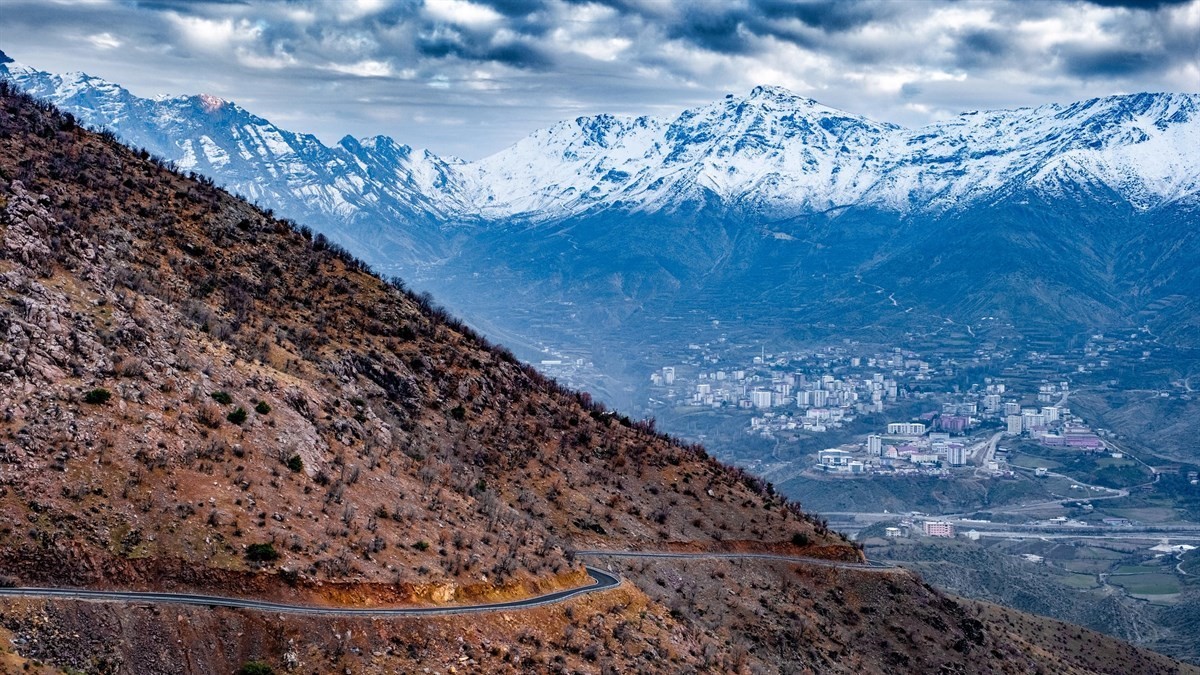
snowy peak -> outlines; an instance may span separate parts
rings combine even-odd
[[[438,159],[423,152],[414,158],[412,149],[383,136],[360,140],[347,137],[331,148],[314,136],[283,129],[233,103],[209,94],[140,98],[116,84],[83,73],[47,74],[16,63],[0,64],[0,73],[26,90],[77,115],[87,125],[110,128],[125,141],[174,162],[178,167],[212,176],[227,188],[289,215],[337,230],[358,219],[404,224],[418,219],[451,217],[439,210],[439,203],[454,204],[454,191],[445,187],[448,181]]]
[[[830,207],[836,190],[859,194],[878,177],[867,170],[879,161],[873,149],[899,128],[830,108],[777,87],[757,87],[746,97],[729,96],[721,101],[687,110],[672,119],[614,117],[609,115],[583,117],[536,132],[512,147],[478,163],[471,184],[477,189],[475,202],[488,217],[521,217],[544,220],[614,205],[637,210],[673,209],[714,198],[749,208]]]
[[[1200,194],[1200,94],[1142,93],[1020,109],[969,112],[925,127],[908,129],[829,107],[781,87],[763,86],[664,118],[600,115],[577,117],[537,131],[495,155],[471,163],[416,150],[385,136],[343,138],[330,148],[312,136],[282,129],[232,103],[210,95],[139,98],[118,85],[79,72],[53,76],[10,61],[0,64],[0,75],[76,114],[86,124],[109,127],[125,139],[190,169],[209,174],[234,190],[288,213],[317,220],[374,222],[550,221],[605,209],[641,212],[668,212],[711,204],[764,218],[786,217],[855,204],[901,212],[945,212],[990,202],[1025,189],[1057,195],[1079,184],[1102,188],[1141,210]]]
[[[199,103],[202,109],[208,113],[213,113],[223,108],[227,102],[220,98],[207,94],[202,93],[198,97]]]

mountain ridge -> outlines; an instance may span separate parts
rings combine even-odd
[[[329,147],[309,135],[285,131],[231,103],[204,110],[210,114],[229,105],[233,124],[260,131],[242,136],[236,128],[179,127],[199,97],[182,96],[141,99],[112,83],[79,72],[56,76],[11,62],[0,69],[21,87],[77,114],[88,124],[110,127],[124,138],[188,169],[204,172],[255,200],[269,197],[243,171],[228,167],[238,157],[263,164],[257,175],[291,172],[272,199],[294,198],[331,217],[354,217],[358,211],[391,208],[390,218],[455,223],[514,219],[561,219],[609,208],[646,212],[674,208],[710,190],[723,204],[779,215],[860,205],[902,212],[961,208],[1011,189],[1010,183],[1038,185],[1061,171],[1086,172],[1107,185],[1140,210],[1200,192],[1200,166],[1193,158],[1200,147],[1200,95],[1175,93],[1117,95],[1069,103],[963,113],[950,119],[911,129],[831,108],[780,87],[764,86],[668,117],[583,116],[538,130],[504,150],[475,161],[444,159],[379,135],[370,143],[348,137]],[[124,109],[135,109],[151,122],[138,129]],[[368,194],[382,190],[395,203],[390,207]]]

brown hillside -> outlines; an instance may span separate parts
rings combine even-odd
[[[202,181],[180,175],[0,86],[0,544],[0,566],[13,583],[207,592],[337,604],[454,603],[517,597],[586,582],[572,549],[770,550],[856,561],[860,551],[755,480],[557,386],[421,299],[381,280],[321,237],[276,219]],[[98,672],[227,672],[258,656],[279,667],[302,662],[305,672],[392,672],[424,664],[461,664],[484,671],[880,671],[945,669],[952,672],[1086,671],[1088,667],[1050,649],[1031,651],[996,622],[985,623],[903,572],[876,573],[752,561],[611,562],[632,585],[538,610],[454,618],[386,621],[264,617],[247,612],[28,601],[4,603],[0,619],[19,652],[0,665],[26,658]],[[1145,673],[1174,667],[1133,651]]]

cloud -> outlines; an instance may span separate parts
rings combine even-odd
[[[206,91],[243,103],[264,116],[328,138],[382,133],[447,154],[475,157],[497,149],[559,119],[597,113],[669,114],[762,84],[786,86],[822,102],[882,120],[915,125],[967,109],[1029,105],[1131,91],[1200,89],[1200,0],[924,0],[916,3],[887,0],[137,0],[63,4],[34,0],[5,0],[5,52],[45,71],[83,70],[120,82],[141,95]]]
[[[493,26],[504,17],[490,6],[462,0],[425,0],[424,12],[435,21],[442,21],[454,24],[466,26],[477,29]]]
[[[119,48],[122,44],[122,42],[109,33],[105,32],[92,35],[88,37],[89,42],[99,49],[112,49]]]
[[[216,52],[230,50],[234,45],[256,43],[261,34],[262,28],[245,19],[235,20],[230,18],[218,19],[210,19],[171,12],[167,15],[183,42],[197,49]]]
[[[1086,2],[1103,7],[1119,7],[1131,9],[1150,10],[1155,10],[1166,6],[1187,4],[1190,0],[1085,0]]]
[[[328,69],[335,72],[352,75],[359,77],[390,77],[394,72],[390,64],[384,61],[364,60],[350,64],[328,64]]]

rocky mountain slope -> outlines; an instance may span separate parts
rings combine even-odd
[[[381,280],[326,238],[282,222],[202,181],[184,177],[4,85],[0,87],[0,536],[0,565],[9,583],[177,589],[323,603],[462,603],[579,585],[584,577],[572,549],[772,550],[855,561],[860,551],[754,479],[558,386],[486,342],[428,301]],[[708,560],[629,564],[613,561],[627,581],[618,589],[559,605],[474,618],[387,621],[268,617],[246,611],[170,609],[46,600],[0,602],[0,622],[14,647],[2,662],[98,672],[231,672],[249,660],[319,671],[385,672],[454,665],[490,672],[567,671],[691,672],[949,670],[959,672],[1095,672],[1097,649],[1125,672],[1178,672],[1179,664],[1103,639],[1089,651],[1053,650],[1045,638],[1019,637],[1017,624],[989,622],[902,572],[875,573],[774,562]]]

